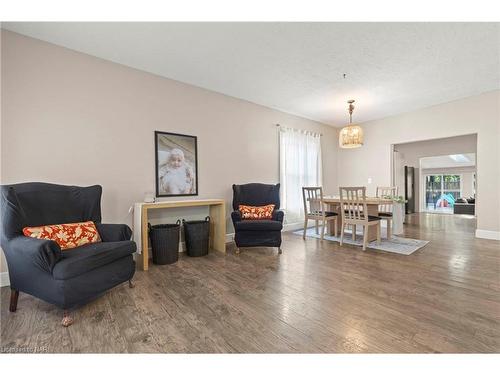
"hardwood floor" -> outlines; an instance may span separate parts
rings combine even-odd
[[[74,312],[75,324],[67,329],[60,325],[62,311],[26,294],[20,293],[17,312],[8,313],[10,288],[1,289],[1,351],[17,348],[27,351],[68,352],[298,352],[302,353],[315,352],[500,352],[500,242],[474,239],[475,219],[461,216],[426,214],[408,216],[404,236],[429,240],[428,245],[409,256],[380,252],[369,249],[365,252],[358,248],[309,238],[304,241],[300,235],[284,232],[283,255],[278,255],[276,249],[244,249],[238,257],[232,248],[226,256],[214,252],[203,258],[190,258],[182,255],[175,265],[159,266],[151,265],[149,272],[136,271],[135,288],[129,289],[127,283],[117,287],[99,299]]]

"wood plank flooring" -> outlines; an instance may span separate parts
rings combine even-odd
[[[259,248],[244,249],[238,257],[232,247],[226,256],[214,252],[203,258],[190,258],[182,255],[175,265],[159,266],[152,265],[148,272],[137,271],[135,278],[136,288],[130,290],[126,283],[115,288],[99,299],[74,312],[75,324],[67,329],[60,325],[62,313],[59,309],[21,292],[16,314],[7,312],[10,290],[6,287],[1,289],[1,351],[16,349],[27,351],[66,352],[259,353],[364,352],[373,353],[428,352],[500,352],[500,242],[474,238],[475,219],[464,216],[418,214],[408,216],[404,236],[429,240],[429,245],[409,256],[368,250],[364,252],[359,248],[309,238],[305,240],[291,233],[284,233],[283,254],[278,256],[276,249]]]

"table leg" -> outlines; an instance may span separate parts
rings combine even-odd
[[[226,221],[225,204],[210,205],[209,213],[211,220],[211,246],[214,250],[219,251],[225,253],[226,251]]]
[[[329,211],[336,212],[338,216],[337,217],[336,224],[334,220],[330,220],[329,223],[329,235],[334,235],[334,229],[335,223],[337,226],[337,234],[340,235],[342,228],[342,219],[340,209],[340,204],[336,203],[328,203],[327,205]]]
[[[142,258],[141,256],[142,261],[140,266],[142,270],[147,271],[148,269],[149,264],[148,233],[148,218],[147,209],[143,207],[142,210],[141,216],[142,234]]]
[[[369,242],[373,241],[377,239],[377,228],[375,225],[372,225],[368,226],[368,240]],[[378,205],[369,205],[371,204],[367,205],[368,213],[369,216],[379,216]]]

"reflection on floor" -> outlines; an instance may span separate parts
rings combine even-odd
[[[453,207],[447,206],[449,207],[437,207],[433,204],[428,204],[426,208],[426,211],[432,213],[442,213],[453,214]]]
[[[13,348],[54,352],[389,352],[498,352],[500,348],[500,255],[499,242],[474,238],[475,219],[453,215],[415,214],[407,217],[405,236],[431,241],[422,251],[406,256],[348,246],[341,247],[336,243],[284,233],[283,255],[278,255],[276,249],[264,248],[244,249],[239,257],[231,247],[226,257],[215,252],[201,258],[181,257],[177,264],[151,267],[149,272],[137,271],[136,288],[130,289],[125,285],[117,287],[97,300],[74,312],[75,324],[67,329],[60,326],[61,310],[21,292],[17,313],[8,313],[9,288],[1,289],[1,345],[3,352]]]

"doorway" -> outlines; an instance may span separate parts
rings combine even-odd
[[[397,186],[400,195],[407,196],[406,171],[410,168],[414,168],[414,192],[413,190],[415,212],[424,212],[452,214],[454,210],[455,202],[475,203],[476,193],[476,164],[477,134],[425,140],[391,145],[392,151],[391,156],[392,182],[393,186]]]

